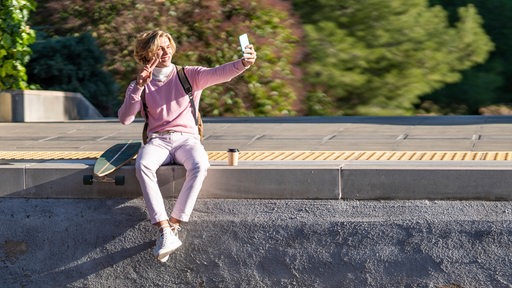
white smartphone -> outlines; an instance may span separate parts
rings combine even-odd
[[[246,46],[250,44],[249,41],[248,36],[247,34],[243,34],[239,36],[240,45],[242,50],[242,53],[244,53],[244,51],[246,47]]]

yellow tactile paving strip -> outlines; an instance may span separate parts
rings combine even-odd
[[[60,160],[96,159],[101,155],[102,152],[86,152],[64,151],[8,151],[0,151],[0,159],[9,160],[53,160],[51,159]]]
[[[507,161],[512,160],[512,152],[428,152],[406,151],[250,151],[246,152],[240,152],[239,160],[268,161],[276,160],[281,161],[291,161],[295,160],[310,161],[338,161],[359,160],[382,161],[455,161],[476,160],[499,161]],[[227,160],[226,152],[209,152],[210,160]]]
[[[512,161],[512,152],[503,151],[489,152],[474,152],[468,151],[464,152],[418,151],[245,151],[240,153],[239,159],[249,161],[339,161],[358,160],[381,161],[472,161],[476,160],[487,161]],[[96,159],[101,155],[102,151],[85,151],[81,152],[69,151],[0,151],[0,159],[5,160],[65,160]],[[210,161],[227,161],[227,153],[224,151],[208,151]]]

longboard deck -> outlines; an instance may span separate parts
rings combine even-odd
[[[94,168],[94,174],[100,177],[111,173],[131,160],[138,152],[142,144],[138,141],[130,141],[126,143],[122,143],[114,145],[105,151],[96,161]]]

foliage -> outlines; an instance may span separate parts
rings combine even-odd
[[[43,40],[39,40],[32,46],[33,52],[33,56],[27,66],[29,80],[34,83],[38,83],[43,89],[79,92],[93,104],[104,115],[110,115],[116,112],[111,110],[114,105],[115,98],[109,97],[109,95],[116,95],[117,91],[113,77],[101,68],[104,62],[104,56],[102,52],[98,47],[93,37],[87,32],[76,37],[72,36],[66,37],[55,37]]]
[[[28,62],[31,51],[29,45],[35,41],[35,33],[27,24],[28,17],[30,11],[35,9],[36,5],[35,1],[29,0],[0,0],[0,31],[0,90],[28,89],[25,65]]]
[[[421,108],[426,110],[426,112],[437,111],[444,114],[478,114],[481,107],[491,104],[512,103],[512,59],[510,51],[512,44],[512,25],[510,21],[512,14],[512,2],[508,0],[495,0],[491,1],[485,0],[431,0],[432,4],[442,5],[448,12],[452,23],[456,21],[456,15],[459,7],[471,4],[475,6],[484,20],[483,26],[495,44],[495,49],[484,64],[476,66],[462,73],[463,77],[460,82],[448,85],[444,88],[422,97],[423,102]],[[425,107],[427,102],[430,107]]]
[[[224,115],[294,115],[293,106],[296,96],[295,77],[292,66],[297,57],[297,49],[296,44],[300,36],[289,11],[290,7],[283,1],[275,1],[175,0],[164,1],[142,0],[89,1],[81,0],[46,0],[39,3],[43,8],[36,13],[34,20],[42,30],[51,35],[65,35],[87,31],[91,31],[107,56],[106,69],[114,74],[116,80],[124,87],[134,78],[138,68],[132,57],[133,42],[137,33],[156,28],[169,31],[177,43],[178,49],[172,62],[182,65],[198,65],[212,67],[242,57],[238,42],[238,35],[247,32],[258,53],[258,60],[255,66],[228,83],[209,88],[204,91],[201,107],[202,114],[219,116]],[[125,97],[122,90],[118,98]]]
[[[509,22],[512,5],[509,0],[431,0],[431,7],[427,0],[321,0],[315,1],[293,0],[293,9],[300,14],[306,41],[300,41],[302,30],[287,1],[271,0],[250,1],[204,0],[174,0],[160,1],[140,0],[91,1],[81,0],[40,0],[32,22],[51,36],[74,35],[90,31],[107,57],[104,67],[112,73],[121,87],[126,87],[138,68],[132,58],[133,41],[136,34],[151,29],[159,28],[171,32],[179,47],[174,62],[181,65],[201,65],[210,67],[236,59],[241,56],[236,36],[248,32],[258,52],[258,60],[255,66],[242,75],[225,84],[204,90],[201,111],[207,115],[225,116],[238,115],[294,115],[304,108],[309,115],[400,115],[418,113],[474,113],[481,106],[499,102],[506,103],[511,101],[512,54],[508,53],[512,38]],[[485,31],[491,35],[496,47],[489,60],[485,62],[494,46]],[[122,89],[116,97],[120,100],[125,96]],[[293,66],[301,62],[301,71]],[[308,52],[302,57],[305,44]],[[112,107],[110,111],[115,112],[118,107]],[[116,102],[111,99],[102,103]]]
[[[461,79],[460,72],[476,64],[484,62],[494,46],[481,26],[483,21],[472,4],[458,9],[458,21],[451,26],[448,20],[447,13],[439,6],[430,7],[426,0],[370,0],[366,1],[348,0],[344,1],[328,0],[321,0],[312,5],[306,0],[293,0],[294,8],[300,15],[305,24],[305,30],[308,47],[308,54],[303,67],[305,75],[310,87],[308,91],[308,113],[315,115],[401,115],[414,113],[414,104],[419,102],[419,97]]]

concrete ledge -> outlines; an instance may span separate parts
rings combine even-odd
[[[199,198],[250,199],[340,199],[340,164],[318,165],[302,165],[286,166],[274,164],[268,164],[249,165],[233,167],[212,163]],[[92,175],[94,161],[90,161],[30,163],[5,164],[0,166],[0,182],[12,184],[0,187],[0,197],[55,198],[133,198],[142,196],[135,174],[135,168],[132,164],[124,166],[108,177],[114,178],[121,175],[125,177],[125,184],[121,186],[106,182],[95,182],[91,185],[83,185],[83,175]],[[162,166],[158,171],[159,184],[164,197],[169,198],[177,197],[185,179],[185,170],[181,165]],[[17,183],[11,179],[21,179]]]
[[[8,195],[15,192],[24,190],[25,186],[25,164],[21,163],[0,163],[0,192],[1,190],[0,196]]]
[[[53,121],[60,121],[86,119],[102,119],[103,117],[97,110],[82,94],[70,92],[41,90],[14,90],[10,91],[0,91],[0,121],[13,122],[30,122]]]
[[[321,165],[318,163],[302,163],[304,165],[279,163],[274,163],[270,162],[256,163],[247,162],[240,166],[235,167],[225,166],[211,166],[201,192],[203,198],[255,199],[340,199],[340,169],[341,165],[338,163]],[[181,173],[175,173],[175,178],[180,188],[185,178],[185,169],[181,167]]]
[[[508,161],[387,161],[375,162],[358,161],[344,164],[342,168],[342,199],[374,200],[381,199],[412,200],[427,200],[431,199],[454,200],[512,200],[512,168]]]
[[[119,175],[131,174],[125,178],[126,182],[124,186],[117,186],[112,183],[95,183],[95,185],[83,185],[82,180],[84,175],[89,175],[93,173],[92,167],[88,161],[72,163],[71,162],[63,163],[18,163],[11,165],[0,165],[0,182],[9,184],[0,186],[0,197],[52,198],[111,198],[115,197],[126,198],[131,198],[140,196],[139,187],[137,180],[131,176],[132,170],[129,166],[123,167],[114,174]],[[137,190],[132,188],[137,186]]]
[[[222,162],[213,162],[199,197],[205,199],[271,199],[390,200],[512,200],[512,168],[507,161],[356,161],[343,163],[324,161],[245,161],[242,165],[234,167],[227,166]],[[126,165],[109,177],[124,176],[125,184],[121,186],[106,182],[95,182],[91,185],[83,185],[83,175],[92,175],[93,160],[80,160],[73,162],[68,161],[35,163],[1,163],[0,168],[0,197],[57,198],[134,198],[142,196],[133,165]],[[185,170],[181,165],[162,166],[158,171],[159,184],[165,198],[176,198],[185,180]]]

